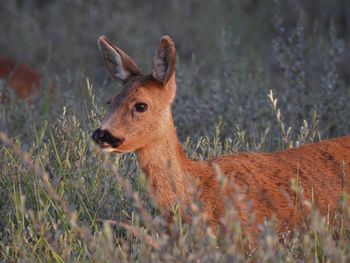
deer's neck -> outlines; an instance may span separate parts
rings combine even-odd
[[[171,124],[164,132],[163,136],[159,136],[154,142],[140,149],[136,152],[141,167],[146,175],[151,193],[160,209],[164,212],[169,211],[175,203],[187,203],[186,186],[186,178],[190,173],[189,169],[190,161],[186,156],[177,137],[175,128],[171,118]]]

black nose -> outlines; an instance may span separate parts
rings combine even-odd
[[[105,143],[105,144],[109,144],[111,146],[115,148],[119,146],[123,143],[124,139],[122,138],[118,138],[113,136],[109,131],[98,128],[98,129],[95,130],[92,135],[92,139],[98,144],[101,145]]]
[[[103,144],[105,141],[105,131],[101,129],[100,130],[99,128],[95,130],[92,135],[92,139],[98,144]]]

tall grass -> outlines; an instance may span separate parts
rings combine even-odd
[[[95,262],[138,261],[142,262],[157,261],[221,262],[226,261],[291,262],[298,261],[347,262],[350,257],[350,232],[343,223],[350,219],[350,208],[345,206],[347,195],[343,196],[341,211],[333,224],[326,215],[321,216],[310,200],[304,200],[304,204],[312,207],[312,214],[304,219],[309,222],[304,232],[294,232],[276,233],[274,221],[267,222],[262,228],[262,233],[256,243],[246,239],[234,209],[229,209],[224,219],[225,231],[218,240],[204,223],[200,204],[194,201],[192,206],[196,216],[191,224],[183,225],[175,215],[175,224],[169,230],[148,196],[144,176],[137,166],[134,155],[115,156],[103,154],[91,143],[90,130],[98,124],[98,117],[102,114],[92,98],[88,103],[92,104],[88,119],[89,129],[83,127],[74,114],[68,114],[64,108],[60,117],[54,125],[32,130],[34,141],[23,150],[20,141],[10,139],[4,133],[0,134],[2,142],[0,164],[2,168],[0,175],[1,196],[0,200],[1,210],[0,215],[1,229],[0,254],[4,261],[83,262],[90,261]],[[189,156],[198,159],[204,159],[238,151],[249,144],[245,136],[240,132],[235,133],[236,137],[222,140],[220,136],[222,124],[219,120],[215,129],[214,137],[202,137],[195,141],[189,139],[185,145]],[[259,145],[265,144],[266,133],[257,140]],[[302,190],[292,185],[296,193],[302,198]],[[88,83],[88,93],[92,95],[92,86]],[[299,143],[307,141],[307,137],[300,137]],[[275,101],[271,93],[270,100]],[[304,123],[304,128],[310,127]]]

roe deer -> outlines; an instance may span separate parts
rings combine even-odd
[[[278,231],[300,226],[303,220],[300,205],[295,204],[295,193],[290,188],[290,179],[297,178],[303,189],[303,198],[313,200],[323,214],[336,212],[342,191],[350,193],[350,179],[344,181],[341,174],[350,172],[350,136],[321,142],[272,153],[237,153],[206,161],[194,161],[187,158],[178,139],[172,116],[172,105],[175,95],[176,85],[175,76],[176,54],[174,43],[168,36],[162,36],[159,46],[154,56],[152,74],[144,75],[134,61],[122,50],[111,43],[104,35],[97,40],[104,63],[113,79],[119,81],[123,86],[122,91],[110,99],[110,114],[101,122],[101,126],[92,133],[93,140],[105,151],[118,153],[135,152],[140,165],[146,176],[152,197],[163,214],[170,216],[174,203],[190,204],[189,188],[193,178],[197,183],[196,188],[208,221],[214,229],[220,225],[220,218],[224,215],[225,205],[224,200],[230,200],[234,203],[236,187],[251,201],[250,208],[243,202],[235,204],[241,223],[245,225],[252,209],[256,221],[254,233],[259,232],[258,227],[265,219],[276,215]],[[234,182],[234,186],[229,183],[220,190],[221,186],[216,177],[218,168],[228,182]],[[181,216],[184,221],[191,220],[191,215],[181,208]]]
[[[32,69],[28,66],[24,64],[18,64],[15,60],[5,57],[0,57],[0,80],[4,81],[4,86],[9,89],[13,90],[17,98],[23,100],[27,100],[34,96],[38,95],[40,90],[40,86],[42,79],[42,75],[38,72]]]

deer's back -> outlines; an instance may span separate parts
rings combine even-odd
[[[337,209],[342,190],[350,194],[350,136],[324,141],[278,152],[270,153],[239,153],[225,156],[209,161],[209,165],[217,164],[224,175],[229,179],[225,189],[226,197],[229,196],[230,200],[234,200],[236,206],[239,210],[242,222],[246,221],[251,213],[254,212],[257,222],[262,223],[264,219],[276,215],[280,226],[289,225],[300,225],[303,215],[308,213],[309,208],[302,204],[299,198],[291,188],[291,180],[294,179],[303,189],[302,195],[304,199],[313,200],[323,214],[332,213]]]

